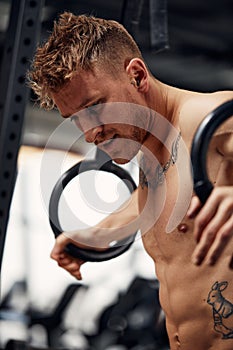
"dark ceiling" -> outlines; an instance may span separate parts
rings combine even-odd
[[[233,90],[233,0],[194,0],[143,0],[49,0],[45,1],[41,20],[42,28],[39,41],[44,41],[52,29],[54,19],[64,11],[71,11],[77,14],[90,14],[109,19],[114,19],[123,23],[135,38],[141,48],[146,62],[155,76],[164,82],[182,88],[200,91],[210,91],[226,89]],[[42,144],[46,141],[45,133],[47,137],[61,120],[56,113],[48,115],[44,112],[37,110],[30,105],[30,112],[25,115],[26,125],[25,134],[37,134],[43,137]],[[0,0],[0,54],[3,50],[3,46],[11,5],[11,0]]]
[[[232,89],[233,85],[233,0],[197,0],[193,1],[181,0],[153,0],[154,4],[158,3],[160,7],[166,9],[166,13],[161,22],[162,11],[155,17],[155,21],[161,21],[160,30],[161,36],[167,31],[167,49],[158,51],[150,49],[151,28],[150,23],[151,13],[149,0],[117,0],[113,1],[99,0],[70,0],[62,1],[45,1],[46,9],[44,15],[43,35],[46,35],[46,31],[51,28],[53,19],[60,13],[66,10],[72,11],[77,14],[82,13],[92,14],[101,17],[115,19],[123,23],[135,37],[141,49],[148,64],[155,75],[166,82],[177,86],[205,91],[219,89]],[[136,16],[138,21],[133,27],[132,23]],[[143,7],[140,14],[140,5]]]

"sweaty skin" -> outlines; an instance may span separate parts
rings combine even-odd
[[[227,317],[218,310],[227,301],[233,303],[233,290],[232,271],[229,266],[233,250],[232,235],[226,236],[227,244],[222,254],[220,248],[217,262],[213,265],[208,252],[218,230],[217,243],[213,248],[221,246],[219,231],[227,223],[225,229],[232,230],[233,192],[233,161],[232,157],[233,123],[230,119],[215,135],[210,146],[208,162],[209,176],[216,187],[202,211],[199,202],[194,195],[189,209],[180,219],[179,225],[167,234],[166,228],[178,194],[179,180],[176,168],[171,166],[166,174],[164,183],[159,186],[153,186],[153,165],[149,159],[144,159],[148,173],[148,184],[143,182],[142,178],[137,193],[139,212],[143,210],[145,204],[148,200],[148,190],[152,191],[147,216],[153,215],[166,183],[166,196],[163,209],[158,219],[148,231],[141,233],[144,247],[155,263],[156,274],[160,283],[160,301],[165,314],[171,350],[233,350],[233,336],[231,339],[231,328],[233,334],[233,312],[229,311]],[[92,96],[90,104],[101,100],[102,103],[119,101],[136,103],[152,108],[165,117],[179,130],[188,150],[190,150],[194,132],[203,118],[216,107],[225,101],[233,98],[233,92],[223,92],[204,94],[186,91],[168,86],[148,76],[146,69],[139,60],[135,60],[133,67],[140,75],[140,87],[131,85],[127,77],[123,78],[120,85],[108,77],[83,73],[58,92],[53,94],[54,101],[63,116],[68,117],[87,106],[81,102]],[[64,235],[59,235],[51,255],[59,264],[77,278],[81,278],[80,267],[83,262],[67,256],[63,251],[64,246],[72,240]],[[128,138],[136,134],[135,130],[121,125],[105,127],[97,127],[84,132],[87,141],[98,144],[104,136],[107,140],[115,134]],[[150,150],[158,159],[161,164],[165,164],[170,155],[154,137],[140,133],[137,140]],[[107,150],[119,164],[127,162],[113,144]],[[120,217],[123,222],[137,216],[136,205],[132,205],[132,212]],[[78,231],[75,237],[83,244],[88,245],[88,239]],[[139,148],[130,145],[128,151],[131,158],[137,154]],[[215,291],[216,302],[210,301],[210,291]],[[220,282],[226,282],[224,291]],[[132,66],[126,72],[130,75]],[[207,238],[201,234],[207,232]],[[92,234],[98,236],[98,231]]]

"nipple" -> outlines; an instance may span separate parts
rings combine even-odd
[[[179,232],[186,233],[188,231],[188,227],[187,224],[182,223],[180,224],[179,224],[177,228]]]

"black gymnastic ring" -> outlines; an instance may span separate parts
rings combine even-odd
[[[191,161],[193,172],[194,190],[200,200],[203,205],[209,196],[213,188],[212,184],[208,177],[206,166],[206,162],[208,147],[212,136],[215,131],[226,119],[230,118],[233,114],[233,99],[224,103],[215,109],[206,116],[199,126],[194,136],[192,144],[191,153]]]
[[[56,238],[59,235],[64,231],[61,227],[58,215],[58,211],[59,201],[62,193],[68,183],[75,177],[82,173],[87,171],[96,170],[108,172],[112,173],[121,178],[128,188],[131,193],[136,189],[136,185],[134,181],[128,172],[110,161],[108,161],[101,165],[100,164],[97,159],[93,160],[88,160],[82,161],[78,163],[65,172],[59,179],[55,185],[52,192],[49,203],[49,219],[50,225]],[[109,260],[114,258],[118,256],[127,251],[135,240],[136,232],[128,237],[119,241],[116,246],[111,247],[103,251],[99,251],[90,249],[83,249],[78,247],[73,244],[68,244],[65,249],[67,253],[76,258],[79,258],[85,261],[99,262]]]

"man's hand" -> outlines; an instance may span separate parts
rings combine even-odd
[[[103,251],[109,248],[109,244],[114,240],[123,239],[133,232],[134,228],[132,229],[128,224],[137,219],[138,217],[138,190],[135,190],[132,195],[129,201],[127,201],[127,206],[124,202],[122,206],[122,210],[119,209],[108,216],[95,226],[89,228],[76,231],[65,232],[59,235],[56,239],[55,244],[51,252],[50,257],[57,261],[58,265],[67,271],[73,276],[79,280],[82,279],[80,268],[85,261],[68,255],[64,250],[67,244],[70,243],[77,245],[79,248],[92,249],[99,251]],[[138,227],[137,222],[135,227]]]
[[[233,235],[233,186],[216,186],[213,190],[207,201],[203,207],[201,207],[201,203],[197,197],[193,197],[190,207],[187,214],[189,218],[194,218],[194,236],[197,242],[197,245],[193,253],[192,259],[195,265],[200,265],[205,259],[208,265],[214,265],[222,253],[224,249]]]
[[[64,252],[65,246],[69,243],[74,243],[74,241],[67,237],[63,234],[60,234],[56,239],[55,244],[51,252],[50,257],[55,260],[57,261],[58,265],[67,271],[73,276],[77,279],[79,280],[83,279],[81,274],[80,269],[81,266],[85,261],[82,260],[71,256]]]

